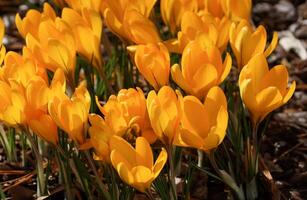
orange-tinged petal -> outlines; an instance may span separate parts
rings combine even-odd
[[[287,92],[284,96],[283,100],[283,104],[287,103],[294,93],[295,91],[296,86],[296,82],[294,81],[293,81],[290,87]]]
[[[113,33],[121,37],[126,38],[125,32],[124,31],[122,27],[122,22],[120,22],[109,8],[107,8],[104,12],[104,16],[105,22],[108,27]]]
[[[242,65],[245,65],[250,60],[252,56],[258,53],[262,53],[264,52],[267,39],[267,34],[265,29],[263,26],[259,26],[256,30],[255,32],[254,32],[250,35],[248,34],[243,38],[241,50],[242,50]]]
[[[190,85],[189,84],[185,79],[182,74],[181,69],[180,71],[180,66],[178,64],[174,64],[171,68],[171,74],[172,78],[176,83],[177,84],[185,91],[188,93],[192,94],[193,92]]]
[[[118,173],[122,180],[124,180],[127,184],[131,185],[134,184],[135,181],[133,175],[129,170],[125,164],[121,162],[122,163],[120,163],[115,166],[113,165],[115,167],[118,172]],[[111,160],[112,158],[113,150],[111,153]]]
[[[272,40],[270,44],[266,49],[264,53],[265,56],[267,57],[273,52],[276,47],[278,43],[278,34],[279,33],[275,32],[274,31]]]
[[[138,137],[136,140],[136,154],[137,152],[136,161],[137,165],[141,165],[147,167],[147,168],[151,168],[153,165],[153,156],[152,151],[150,145],[147,140],[143,137]]]
[[[203,145],[204,145],[204,141],[203,138],[202,138],[198,135],[197,134],[186,129],[183,128],[179,130],[179,133],[184,143],[188,145],[189,146],[200,149],[202,149]]]
[[[192,96],[187,96],[183,98],[183,111],[182,126],[187,129],[198,134],[200,137],[204,138],[208,132],[209,130],[208,122],[209,120],[207,112],[204,107],[203,105],[196,97]]]
[[[3,21],[0,17],[0,47],[2,43],[2,42],[5,32],[5,26]]]
[[[229,53],[228,54],[227,52],[226,57],[224,61],[223,66],[224,69],[220,77],[220,79],[219,83],[222,83],[226,78],[230,72],[232,65],[232,59]]]
[[[132,175],[133,173],[134,181],[133,186],[142,192],[146,192],[144,191],[149,188],[153,180],[153,174],[150,168],[148,168],[144,166],[135,166],[131,171]]]
[[[224,93],[222,89],[217,86],[215,86],[210,89],[207,95],[204,103],[204,107],[206,110],[208,114],[209,125],[212,126],[216,125],[217,121],[218,113],[222,107],[227,110],[227,101]],[[218,122],[220,122],[219,120]]]
[[[288,72],[286,67],[282,65],[280,65],[273,67],[264,77],[261,86],[261,88],[264,88],[272,86],[278,88],[278,89],[282,96],[286,93],[287,86],[288,82]]]
[[[123,24],[124,29],[126,34],[130,40],[137,44],[141,44],[156,43],[160,42],[161,39],[155,26],[152,22],[136,10],[127,10],[125,13]]]
[[[275,105],[276,106],[279,106],[281,103],[283,98],[280,93],[278,89],[278,88],[270,86],[264,89],[257,94],[256,99],[258,105],[259,110],[268,110],[271,108],[276,109]]]
[[[261,83],[265,74],[269,71],[267,60],[263,54],[258,54],[254,56],[242,70],[240,74],[239,81],[239,85],[242,79],[243,80],[250,77],[252,86],[253,87],[255,91],[260,89],[259,86]]]
[[[212,133],[208,135],[209,136],[205,138],[203,142],[203,147],[201,148],[205,151],[208,151],[212,149],[217,147],[219,145],[220,141],[222,141],[223,138],[220,138],[219,135]]]
[[[152,170],[154,174],[154,180],[159,175],[164,166],[167,161],[167,158],[168,156],[166,151],[163,147],[154,165]]]
[[[122,138],[117,136],[114,136],[110,139],[110,143],[109,141],[111,151],[116,150],[119,154],[124,155],[125,155],[126,159],[131,165],[131,166],[135,164],[136,160],[136,152],[134,148],[125,140]]]
[[[30,127],[33,131],[35,133],[41,137],[45,140],[55,145],[57,145],[58,141],[58,137],[57,126],[49,115],[43,115],[38,118],[39,119],[34,119],[29,122],[29,125]]]

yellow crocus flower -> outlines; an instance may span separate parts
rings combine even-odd
[[[88,130],[90,137],[89,142],[85,145],[85,149],[88,147],[93,147],[95,150],[95,159],[98,160],[102,160],[106,162],[110,162],[110,149],[109,142],[111,137],[116,134],[112,129],[105,121],[102,117],[96,114],[90,114],[89,117],[89,121],[91,125]]]
[[[246,20],[241,20],[239,24],[233,23],[230,28],[230,42],[231,46],[236,58],[238,68],[241,70],[243,66],[247,64],[250,59],[255,55],[259,53],[263,53],[267,58],[271,54],[276,47],[278,43],[278,36],[277,32],[274,32],[272,40],[269,46],[266,49],[267,37],[267,33],[264,27],[261,25],[254,30]]]
[[[26,104],[25,108],[26,122],[35,134],[36,134],[45,140],[51,143],[56,145],[58,142],[58,134],[57,127],[55,123],[47,112],[47,105],[50,95],[49,87],[43,79],[39,77],[36,77],[31,80],[26,88]]]
[[[83,8],[81,11],[81,14],[74,10],[69,8],[64,8],[62,11],[62,18],[71,28],[74,34],[76,45],[77,50],[82,56],[86,58],[88,62],[98,69],[102,67],[101,47],[100,47],[102,28],[102,20],[100,15],[95,11]]]
[[[38,36],[36,37],[29,33],[26,37],[26,48],[29,55],[30,53],[32,57],[36,59],[40,66],[44,67],[54,72],[60,67],[65,73],[67,77],[70,84],[73,84],[74,80],[74,76],[76,57],[76,46],[73,32],[67,23],[63,19],[57,18],[54,20],[48,19],[40,23],[39,26]]]
[[[102,7],[101,11],[103,14],[105,21],[106,24],[111,31],[115,34],[123,39],[128,40],[130,40],[129,36],[125,35],[127,34],[123,27],[124,21],[127,20],[125,17],[126,10],[135,10],[142,16],[139,20],[142,24],[148,26],[152,26],[148,19],[147,19],[149,16],[154,5],[156,1],[157,0],[123,0],[119,1],[109,0],[105,0],[105,1]],[[135,21],[136,17],[132,16],[135,19],[130,19]],[[132,14],[129,14],[129,18],[130,16]]]
[[[222,18],[224,17],[224,12],[221,2],[224,0],[198,0],[198,6],[199,12],[204,13],[202,12],[209,13],[213,16],[221,19]]]
[[[228,53],[223,63],[222,59],[221,54],[218,48],[214,46],[203,46],[199,41],[193,41],[187,45],[183,53],[181,63],[181,70],[178,64],[172,65],[171,72],[173,80],[186,92],[197,97],[202,100],[208,91],[211,87],[219,85],[226,78],[230,71],[232,64],[231,56]]]
[[[140,44],[157,43],[161,41],[158,30],[157,29],[152,21],[151,21],[143,15],[138,11],[134,9],[128,9],[130,10],[126,10],[124,17],[123,25],[123,29],[125,33],[126,38],[136,44]]]
[[[252,0],[222,0],[221,3],[223,10],[227,17],[234,21],[240,21],[241,19],[250,20],[252,5]]]
[[[226,48],[229,38],[229,30],[231,23],[226,17],[220,19],[214,17],[208,13],[204,13],[200,16],[193,12],[188,11],[183,14],[181,24],[181,31],[179,31],[177,35],[177,39],[172,39],[164,42],[171,52],[182,53],[184,49],[188,43],[195,40],[200,37],[206,37],[207,41],[209,39],[212,43],[212,44],[216,46],[222,51]]]
[[[26,103],[26,101],[22,91],[21,88],[12,88],[9,84],[5,82],[0,80],[0,96],[1,100],[0,111],[0,120],[2,121],[9,126],[18,126],[24,124],[26,119],[24,111]]]
[[[142,192],[144,192],[150,188],[152,182],[157,178],[164,166],[167,160],[167,151],[163,148],[154,164],[154,160],[152,150],[147,140],[141,136],[136,139],[135,149],[126,141],[122,138],[117,136],[113,136],[110,141],[111,154],[110,156],[113,167],[116,169],[120,177],[124,182]]]
[[[42,14],[38,11],[34,9],[30,9],[26,14],[26,15],[22,20],[18,13],[16,14],[15,21],[16,26],[19,32],[23,38],[26,38],[27,34],[29,33],[33,35],[34,37],[38,37],[39,26],[41,22],[42,22],[47,19],[50,19],[55,20],[56,16],[55,12],[51,6],[47,3],[44,3],[43,10]]]
[[[28,84],[29,82],[33,77],[38,76],[45,80],[46,84],[48,81],[47,74],[45,70],[46,69],[41,68],[36,65],[35,60],[30,59],[23,56],[15,52],[10,51],[6,54],[3,67],[0,70],[0,79],[7,82],[8,83],[13,87],[14,84],[21,85],[24,89]]]
[[[85,141],[85,133],[87,126],[88,115],[90,107],[90,96],[84,84],[80,84],[76,89],[72,97],[70,98],[66,96],[61,93],[59,94],[55,94],[48,104],[48,110],[50,115],[57,125],[59,127],[67,133],[71,139],[75,141],[79,144],[83,144]]]
[[[157,44],[138,45],[136,50],[134,59],[136,66],[140,72],[144,77],[155,89],[155,90],[159,90],[159,88],[165,85],[168,85],[169,80],[170,66],[170,58],[168,50],[161,42]]]
[[[180,129],[179,134],[179,145],[184,146],[188,146],[207,151],[217,147],[223,140],[225,136],[228,123],[227,101],[223,91],[217,86],[210,89],[203,104],[200,100],[193,96],[186,96],[180,99],[182,107],[182,116]]]
[[[122,136],[127,133],[132,133],[136,136],[142,136],[146,138],[151,144],[157,139],[150,125],[146,106],[146,102],[144,94],[141,89],[137,88],[137,89],[130,88],[120,90],[117,96],[111,95],[108,101],[103,107],[97,101],[97,104],[101,112],[103,113],[105,122],[109,127],[115,135]]]
[[[295,90],[296,84],[294,80],[289,89],[287,88],[288,80],[288,72],[286,67],[282,65],[278,65],[269,70],[267,61],[264,54],[256,54],[241,71],[239,78],[239,84],[241,97],[245,105],[249,110],[254,124],[257,124],[263,120],[269,113],[288,102],[288,101],[292,96]]]
[[[175,139],[176,141],[177,133],[178,129],[181,115],[179,102],[177,96],[175,92],[170,86],[164,86],[159,90],[158,94],[153,90],[148,94],[147,101],[147,107],[150,121],[153,129],[158,138],[165,144],[168,145],[172,144]]]
[[[70,8],[74,9],[75,10],[80,13],[81,13],[84,8],[92,10],[96,12],[97,13],[99,13],[102,5],[104,1],[105,0],[64,0]],[[63,4],[62,2],[61,4]]]
[[[38,77],[32,79],[26,88],[26,98],[27,104],[25,110],[26,117],[27,123],[33,132],[45,140],[51,143],[56,145],[58,142],[58,133],[57,126],[53,119],[48,113],[48,102],[56,96],[59,98],[65,98],[65,94],[66,85],[64,72],[59,68],[54,74],[52,81],[49,87],[48,87],[46,82],[42,78]]]
[[[188,11],[196,12],[198,8],[198,0],[161,0],[160,5],[160,7],[162,18],[165,24],[169,26],[172,33],[175,34],[178,29],[179,25],[180,27],[182,17],[185,12]]]

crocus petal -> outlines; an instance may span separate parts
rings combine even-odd
[[[127,141],[122,138],[117,136],[113,136],[110,140],[110,143],[109,141],[111,152],[112,150],[116,150],[120,153],[118,154],[124,155],[126,156],[126,160],[131,164],[135,163],[136,161],[136,153],[134,149]]]
[[[296,86],[296,82],[294,81],[293,81],[290,87],[285,95],[283,99],[283,104],[287,103],[294,93],[295,91]]]
[[[183,142],[189,146],[200,149],[203,147],[204,143],[203,137],[202,139],[199,135],[198,135],[186,129],[180,129],[179,132],[181,139],[182,137]]]
[[[183,114],[182,125],[187,129],[199,134],[200,137],[204,138],[208,132],[209,131],[208,122],[208,115],[203,105],[196,97],[192,96],[187,96],[183,98]]]
[[[182,89],[188,93],[192,94],[193,93],[191,89],[191,88],[188,83],[183,76],[181,70],[180,71],[180,66],[178,64],[174,64],[171,68],[171,74],[173,79]]]
[[[154,174],[154,180],[159,175],[164,166],[167,161],[167,156],[168,156],[166,151],[163,147],[154,165],[152,170]]]
[[[228,75],[231,69],[232,65],[232,59],[229,53],[228,54],[227,52],[226,57],[223,64],[224,69],[222,73],[220,78],[219,83],[222,83]]]
[[[119,175],[121,178],[123,180],[128,184],[130,185],[134,183],[134,178],[132,174],[124,163],[120,162],[122,163],[117,164],[119,165],[114,166],[117,170]],[[111,154],[112,156],[113,151]]]
[[[147,140],[143,137],[138,137],[136,140],[136,154],[137,152],[136,161],[137,165],[141,165],[146,167],[150,169],[153,164],[153,157],[151,148]]]
[[[276,47],[278,43],[278,34],[279,33],[275,32],[274,31],[272,40],[270,44],[267,48],[264,53],[265,56],[267,57],[273,52]]]

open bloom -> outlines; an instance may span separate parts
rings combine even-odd
[[[161,87],[168,84],[169,80],[170,66],[170,58],[169,53],[166,47],[161,43],[157,44],[138,45],[135,53],[135,57],[134,59],[137,67],[140,72],[149,83],[157,90]]]
[[[17,12],[15,19],[15,23],[19,33],[20,33],[23,38],[26,38],[27,34],[29,33],[35,37],[36,39],[38,36],[39,28],[39,24],[44,21],[44,20],[49,19],[55,20],[56,16],[56,14],[52,7],[47,3],[44,3],[43,12],[41,13],[38,11],[34,9],[30,9],[26,14],[26,15],[22,20],[19,14]]]
[[[72,84],[74,81],[74,76],[76,57],[76,46],[73,32],[69,26],[63,19],[57,18],[53,20],[49,18],[43,21],[39,24],[37,36],[30,34],[32,33],[27,34],[26,39],[26,51],[31,57],[35,58],[40,67],[44,67],[54,72],[60,67],[64,72],[67,77],[69,83]]]
[[[98,69],[102,68],[102,60],[100,46],[101,37],[102,29],[102,21],[101,17],[98,13],[93,10],[88,9],[84,8],[80,11],[81,14],[74,10],[69,8],[64,8],[62,12],[62,19],[69,24],[74,34],[76,45],[77,50],[83,57],[87,59],[88,62]]]
[[[227,17],[234,21],[239,21],[242,19],[249,20],[250,18],[252,6],[252,0],[222,0],[221,3],[223,10]]]
[[[193,96],[185,96],[183,99],[181,96],[182,113],[182,117],[180,129],[179,134],[179,145],[192,147],[206,151],[217,147],[223,140],[225,136],[228,122],[227,103],[226,98],[222,90],[217,86],[210,89],[203,104],[200,100]]]
[[[137,89],[130,88],[120,90],[117,96],[111,95],[106,104],[102,106],[97,102],[98,107],[104,116],[105,125],[107,125],[109,130],[111,130],[113,135],[117,135],[122,136],[125,134],[132,134],[132,136],[143,136],[151,143],[155,141],[156,137],[150,125],[146,106],[146,102],[144,94],[141,89],[137,88]]]
[[[230,42],[231,46],[236,58],[238,68],[241,70],[243,66],[247,64],[250,59],[255,55],[259,53],[263,53],[266,57],[270,55],[276,47],[278,42],[278,36],[277,32],[274,32],[272,40],[269,46],[266,49],[267,37],[267,33],[264,27],[261,25],[254,31],[250,25],[246,20],[242,20],[239,24],[233,23],[230,28]]]
[[[221,19],[215,17],[208,13],[204,13],[200,16],[193,12],[188,11],[183,14],[181,24],[181,31],[179,31],[177,35],[177,39],[171,39],[164,42],[170,51],[178,53],[182,53],[184,49],[188,43],[197,39],[201,35],[212,42],[212,44],[218,47],[222,52],[226,48],[229,38],[229,30],[231,23],[229,19],[225,17]]]
[[[245,105],[250,112],[254,124],[261,122],[265,116],[274,110],[283,105],[290,99],[294,92],[296,86],[295,82],[292,83],[289,89],[287,88],[288,80],[288,72],[286,66],[280,65],[276,66],[269,70],[268,64],[264,54],[256,54],[241,71],[239,78],[239,85],[240,89],[241,97]]]
[[[140,44],[157,43],[161,41],[158,31],[155,26],[154,23],[147,18],[138,11],[138,10],[135,9],[125,10],[123,25],[123,29],[125,33],[126,38],[136,44]]]
[[[165,24],[167,24],[170,28],[171,32],[174,34],[176,33],[177,29],[180,25],[182,17],[183,14],[187,11],[191,11],[196,12],[198,7],[198,0],[161,0],[160,5],[160,7],[162,18]]]
[[[70,138],[77,142],[77,143],[82,144],[85,142],[85,133],[87,125],[88,115],[90,107],[90,96],[84,84],[77,87],[72,97],[70,98],[62,93],[55,89],[53,92],[55,93],[53,97],[48,104],[48,110],[50,115],[57,125],[59,127],[63,130],[68,134]]]
[[[89,142],[83,145],[83,148],[92,147],[95,149],[95,159],[98,160],[102,160],[108,162],[110,161],[110,152],[109,142],[112,136],[116,134],[108,124],[106,124],[105,120],[100,116],[96,114],[91,114],[90,116],[89,114],[89,119],[91,126],[90,126],[88,131],[90,136]]]
[[[0,83],[0,96],[1,100],[0,111],[0,120],[4,122],[6,124],[10,126],[17,126],[25,123],[25,115],[24,110],[26,103],[24,96],[22,95],[22,91],[18,88],[13,88],[7,83],[1,80]]]
[[[172,144],[176,138],[180,120],[180,109],[179,102],[177,96],[175,92],[171,87],[167,86],[163,86],[159,91],[157,95],[155,91],[151,91],[148,95],[147,100],[147,107],[150,120],[153,129],[155,133],[161,141],[165,144]]]
[[[68,5],[71,8],[81,13],[83,8],[93,10],[98,13],[99,13],[100,10],[102,6],[103,2],[103,0],[64,0]],[[63,0],[61,0],[60,5],[64,5],[64,4]]]
[[[140,191],[144,193],[146,189],[149,189],[151,184],[154,180],[159,174],[163,168],[167,160],[167,154],[165,149],[162,149],[155,163],[154,163],[152,150],[147,140],[142,137],[137,137],[136,142],[135,149],[126,141],[122,138],[117,136],[113,136],[110,141],[110,146],[112,151],[110,156],[113,167],[116,169],[121,179],[128,184]]]
[[[220,19],[224,17],[224,12],[221,2],[224,0],[198,0],[198,8],[200,13],[209,13],[213,16]]]
[[[103,4],[105,4],[101,8],[106,24],[111,31],[115,34],[124,39],[130,40],[130,36],[126,32],[128,31],[124,30],[123,25],[125,21],[129,24],[133,24],[134,28],[131,29],[132,32],[135,27],[137,27],[137,32],[141,27],[134,23],[134,25],[132,22],[138,21],[140,26],[145,25],[148,27],[152,27],[152,25],[148,19],[152,9],[156,1],[157,0],[139,0],[133,1],[125,0],[123,1],[105,0]],[[126,14],[126,10],[136,10],[134,11],[140,14],[133,13],[135,12]]]
[[[50,95],[50,90],[48,86],[44,80],[40,77],[36,77],[30,81],[26,89],[26,101],[27,103],[25,107],[25,111],[26,119],[27,123],[34,133],[50,143],[57,144],[58,140],[58,134],[57,127],[55,123],[47,111],[47,106]],[[62,72],[57,71],[52,82],[53,85],[57,78]]]
[[[13,86],[13,85],[18,84],[22,86],[23,88],[27,87],[28,84],[30,80],[37,76],[38,76],[45,80],[46,84],[48,81],[47,74],[45,69],[38,66],[37,65],[34,60],[25,56],[12,51],[9,51],[6,55],[5,54],[4,63],[1,69],[0,67],[0,79],[5,81]]]
[[[183,53],[181,63],[181,67],[177,64],[173,65],[171,69],[171,74],[173,79],[184,91],[201,99],[203,98],[211,87],[218,85],[226,78],[231,68],[232,62],[230,55],[228,53],[223,64],[221,54],[217,47],[213,46],[205,46],[201,43],[197,41],[193,41],[187,45]]]

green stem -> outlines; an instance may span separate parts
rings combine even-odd
[[[245,200],[245,197],[242,188],[238,187],[236,183],[232,177],[226,172],[224,170],[220,170],[216,162],[214,155],[214,150],[211,150],[208,155],[209,159],[210,162],[213,168],[219,176],[223,181],[226,184],[235,192],[239,200]]]
[[[115,199],[119,199],[118,191],[117,182],[116,184],[116,179],[113,167],[112,166],[112,165],[107,164],[106,167],[108,169],[108,173],[109,173],[111,177],[112,193],[112,198]]]
[[[70,167],[76,177],[77,181],[81,186],[84,191],[86,191],[89,196],[89,199],[93,199],[92,195],[91,193],[85,185],[81,178],[76,166],[76,164],[74,160],[74,159],[68,157],[65,153],[63,149],[58,145],[55,146],[55,147],[62,156],[63,158],[67,159]]]
[[[85,151],[85,154],[91,168],[93,170],[96,181],[98,183],[99,187],[103,193],[103,194],[105,198],[105,199],[110,200],[111,200],[111,197],[105,185],[102,183],[101,178],[98,172],[91,156],[89,153],[89,151]]]
[[[70,182],[68,181],[68,177],[66,169],[62,160],[60,157],[58,150],[57,152],[56,150],[56,156],[58,164],[60,167],[60,172],[62,173],[64,181],[65,188],[66,190],[67,198],[68,200],[72,200],[73,198],[72,193],[70,187]]]
[[[38,188],[39,186],[37,193],[38,191],[38,197],[45,195],[46,189],[46,181],[44,173],[43,160],[40,154],[36,143],[31,135],[31,134],[28,129],[25,133],[26,133],[27,137],[31,144],[32,149],[35,155],[37,161],[37,165],[38,183]]]
[[[146,190],[145,192],[146,196],[150,199],[148,200],[155,200],[155,199],[150,189],[150,188]]]
[[[253,136],[253,160],[254,170],[254,174],[255,176],[258,172],[258,133],[257,135],[258,131],[258,123],[254,125],[253,128],[252,132]]]
[[[198,162],[197,166],[201,168],[202,167],[203,157],[203,151],[199,149],[197,150],[198,156]]]
[[[170,193],[172,194],[171,199],[173,200],[177,200],[177,196],[175,180],[175,173],[173,159],[173,148],[171,144],[167,147],[168,158],[169,166],[169,180],[171,185],[170,190],[171,190]]]
[[[16,160],[14,154],[12,150],[13,149],[10,145],[9,141],[7,137],[7,133],[5,131],[3,127],[3,125],[0,125],[1,142],[3,146],[5,151],[6,151],[9,161],[14,161]]]

